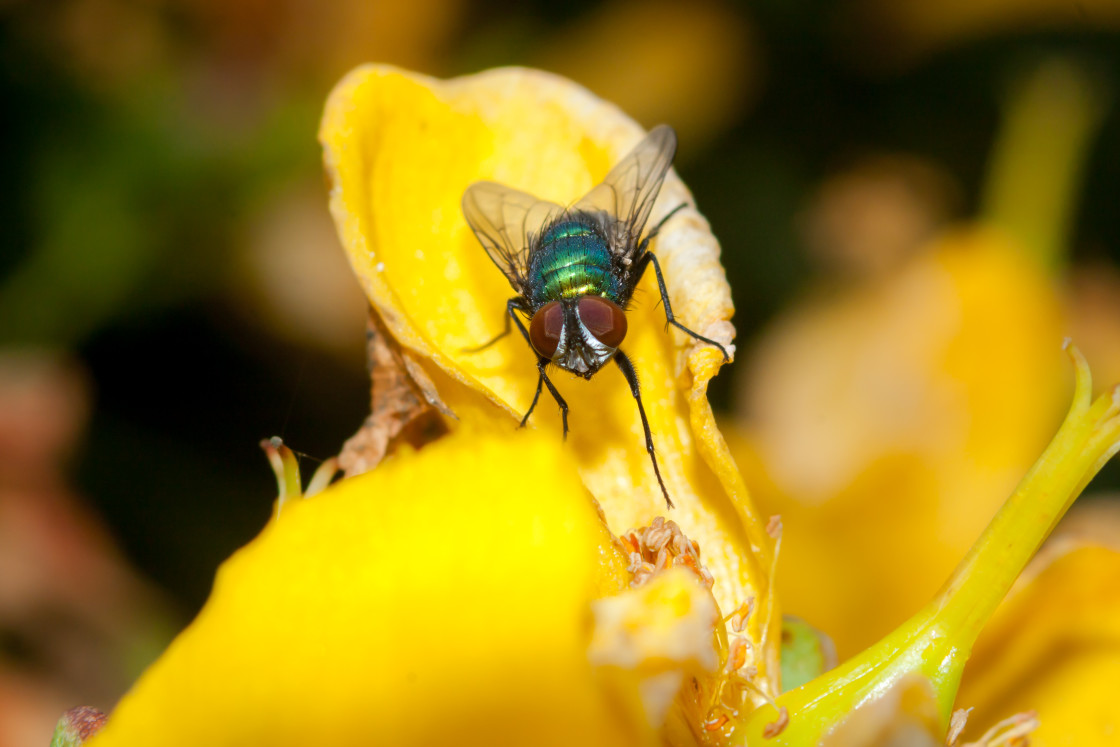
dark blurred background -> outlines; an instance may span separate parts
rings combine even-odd
[[[1084,147],[1063,261],[1114,269],[1120,258],[1120,110],[1109,102],[1120,76],[1120,6],[1112,0],[953,0],[942,2],[771,0],[677,4],[631,0],[503,3],[448,0],[316,3],[311,0],[3,0],[0,4],[0,87],[3,97],[0,287],[0,449],[9,506],[0,520],[0,722],[100,698],[108,706],[138,670],[203,603],[217,565],[257,533],[268,519],[276,487],[258,441],[279,434],[309,462],[332,455],[362,421],[369,402],[363,347],[363,299],[344,262],[327,210],[315,131],[325,97],[338,77],[362,61],[389,62],[444,78],[510,63],[542,67],[573,77],[650,126],[669,121],[682,137],[677,167],[722,243],[735,297],[740,340],[747,342],[808,283],[852,273],[852,263],[813,254],[808,212],[835,175],[871,165],[905,177],[923,207],[917,223],[943,224],[977,214],[1008,88],[1043,60],[1061,57],[1086,72],[1101,96],[1100,118]],[[712,386],[717,408],[734,409],[736,375],[726,371]],[[0,744],[21,744],[33,727],[0,727]],[[99,649],[76,666],[66,649]],[[114,604],[128,612],[104,621],[96,613]],[[1115,468],[1099,484],[1120,485]]]

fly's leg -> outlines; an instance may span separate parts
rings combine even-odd
[[[546,386],[560,408],[562,416],[563,430],[563,436],[565,440],[568,432],[568,405],[547,376],[545,369],[549,362],[546,358],[538,358],[538,366],[539,376],[535,396],[519,427],[524,427],[537,404],[542,388],[542,384]]]
[[[661,298],[666,315],[667,323],[676,327],[696,339],[715,346],[720,349],[725,361],[730,361],[730,357],[723,345],[716,341],[703,336],[686,327],[675,319],[661,270],[655,254],[647,251],[639,262],[637,272],[639,279],[649,264],[653,266]]]
[[[565,440],[568,432],[568,406],[566,402],[547,376],[545,372],[545,368],[548,363],[545,359],[538,360],[538,367],[541,378],[560,408],[562,417],[563,437]]]
[[[666,214],[648,233],[639,246],[638,253],[640,255],[645,252],[650,241],[657,236],[664,224],[679,211],[687,207],[687,203],[681,203]]]
[[[524,427],[537,404],[541,393],[542,385],[546,386],[560,408],[562,416],[563,430],[563,436],[565,440],[568,432],[568,405],[548,377],[545,370],[550,360],[538,356],[538,367],[539,375],[537,387],[532,403],[520,423],[520,427]],[[531,348],[532,344],[528,332],[520,318],[513,313],[515,309],[525,310],[524,302],[519,298],[514,298],[507,303],[508,315],[507,319],[512,319]]]
[[[654,471],[668,508],[673,509],[674,505],[670,498],[660,472],[654,449],[651,432],[640,394],[640,387],[636,372],[628,357],[619,349],[614,356],[615,361],[630,386],[632,394],[637,403],[645,439],[646,449],[651,459]]]
[[[487,342],[479,346],[467,348],[465,348],[460,352],[469,353],[475,353],[480,352],[490,347],[509,334],[511,331],[510,319],[513,318],[514,309],[523,309],[523,303],[520,297],[511,298],[507,303],[507,314],[504,319],[505,323],[504,330]]]
[[[534,410],[538,402],[542,389],[542,385],[545,378],[542,370],[539,376],[534,397],[530,406],[520,422],[519,427],[524,428],[530,416]]]

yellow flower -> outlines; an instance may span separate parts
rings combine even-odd
[[[373,305],[374,414],[344,456],[352,471],[376,465],[313,496],[302,496],[292,456],[270,445],[282,489],[276,515],[260,536],[223,565],[205,609],[114,711],[95,745],[164,744],[741,744],[763,737],[775,744],[811,744],[902,682],[918,681],[934,705],[927,730],[944,734],[961,669],[980,627],[1061,512],[1120,441],[1120,405],[1107,397],[1090,404],[1087,368],[1079,362],[1079,388],[1067,425],[942,593],[894,634],[833,672],[779,696],[777,606],[770,584],[779,522],[759,518],[713,419],[704,390],[723,361],[719,351],[664,329],[664,313],[647,299],[632,310],[626,348],[637,366],[666,483],[678,507],[667,521],[631,394],[622,378],[605,371],[587,382],[556,377],[571,410],[572,436],[562,445],[558,415],[542,405],[524,432],[515,429],[537,386],[533,356],[514,335],[479,353],[463,352],[500,332],[508,287],[462,221],[458,200],[469,183],[487,177],[563,203],[587,191],[640,138],[640,130],[615,109],[561,79],[532,71],[504,69],[445,83],[383,67],[365,67],[346,77],[329,100],[321,132],[332,189],[331,207],[350,260]],[[655,243],[676,312],[688,327],[729,345],[731,305],[716,246],[702,218],[690,207],[671,220]],[[652,220],[690,197],[670,174]],[[647,276],[645,299],[656,298]]]

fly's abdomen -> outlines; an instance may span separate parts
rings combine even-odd
[[[620,289],[618,279],[611,273],[611,255],[605,239],[591,227],[578,221],[565,221],[552,226],[541,236],[530,267],[531,302],[536,306],[551,300],[573,299],[585,295],[599,295],[614,299]]]

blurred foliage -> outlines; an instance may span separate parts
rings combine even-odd
[[[5,178],[0,214],[6,237],[0,260],[0,340],[9,345],[58,347],[74,352],[88,368],[95,392],[94,416],[76,467],[77,480],[132,560],[190,612],[205,599],[215,566],[264,526],[275,490],[257,440],[275,434],[314,458],[332,455],[363,419],[369,401],[359,317],[349,345],[328,332],[292,334],[293,321],[317,314],[281,288],[253,291],[263,281],[246,257],[268,257],[276,237],[256,229],[303,204],[324,215],[323,229],[307,228],[307,252],[341,257],[328,220],[315,134],[322,101],[339,75],[365,60],[388,61],[444,77],[504,64],[547,65],[629,108],[647,127],[665,120],[683,132],[678,169],[722,242],[735,296],[740,339],[747,342],[813,276],[829,276],[805,254],[804,212],[826,178],[876,155],[901,154],[933,164],[954,185],[960,215],[977,211],[1006,87],[1040,58],[1057,52],[1077,58],[1113,88],[1120,75],[1116,15],[1088,2],[1073,21],[1042,10],[1023,20],[997,2],[985,3],[984,23],[888,11],[889,3],[768,0],[737,5],[711,0],[698,10],[620,2],[469,3],[447,0],[386,4],[191,0],[74,0],[46,3],[12,0],[0,5],[0,80],[5,114],[0,160]],[[1114,201],[1120,187],[1120,112],[1112,107],[1091,147],[1071,220],[1070,255],[1113,266],[1120,260],[1120,229]],[[354,304],[356,285],[323,261],[323,280]],[[716,406],[732,407],[735,376],[713,382]]]

